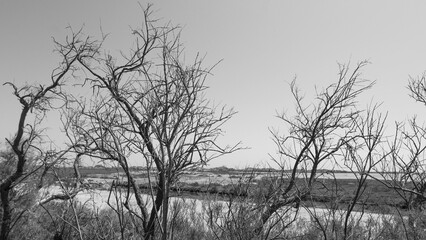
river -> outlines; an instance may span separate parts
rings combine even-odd
[[[114,207],[116,204],[116,197],[106,190],[93,190],[91,191],[85,191],[78,194],[76,198],[78,202],[83,204],[87,207],[96,210],[100,210],[109,208],[108,201]],[[205,212],[209,205],[213,204],[216,206],[220,205],[223,212],[226,212],[228,208],[228,203],[222,200],[203,200],[191,198],[175,197],[171,197],[170,200],[171,206],[181,204],[183,210],[192,211],[200,215],[200,219],[204,219],[206,212]],[[312,216],[318,216],[326,219],[337,218],[343,219],[343,216],[347,213],[343,210],[337,210],[333,212],[328,209],[318,208],[306,208],[302,207],[297,214],[297,220],[312,221]],[[389,215],[374,213],[352,212],[351,217],[352,221],[360,221],[361,224],[364,224],[371,220],[381,223],[384,218],[390,221],[393,219],[393,215]],[[147,204],[148,209],[150,209],[153,202],[150,195],[146,194],[142,194],[142,198]],[[52,194],[60,191],[59,187],[52,187],[45,191],[45,194]],[[291,208],[288,215],[290,218],[294,217],[297,209]],[[129,199],[130,206],[137,207],[134,196]]]

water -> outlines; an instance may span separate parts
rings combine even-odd
[[[125,201],[124,194],[120,197],[113,194],[106,190],[94,190],[88,191],[81,192],[76,196],[76,200],[85,206],[91,209],[98,210],[107,209],[111,207],[115,208],[117,205],[117,200]],[[200,219],[204,219],[203,214],[205,215],[206,207],[212,204],[220,207],[225,214],[228,210],[228,204],[226,201],[211,199],[213,200],[203,200],[190,198],[176,197],[171,197],[170,200],[171,205],[180,203],[184,210],[194,211],[199,214]],[[320,217],[324,219],[338,219],[342,220],[346,214],[346,211],[342,210],[338,210],[332,211],[328,209],[318,208],[300,208],[298,213],[296,213],[296,209],[292,208],[281,209],[282,212],[288,210],[287,217],[292,218],[297,214],[297,219],[299,220],[312,221],[312,216]],[[387,219],[388,221],[392,221],[393,217],[392,215],[381,214],[377,213],[373,213],[351,212],[351,220],[356,222],[360,221],[361,225],[366,223],[371,220],[381,223],[383,219]],[[142,198],[148,209],[151,209],[153,200],[151,196],[147,194],[142,194]],[[55,186],[44,190],[43,194],[47,195],[61,192],[59,186]],[[133,195],[129,199],[129,205],[138,211],[136,201]]]

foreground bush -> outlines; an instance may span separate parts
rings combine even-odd
[[[219,239],[297,239],[301,240],[316,239],[343,239],[344,234],[350,239],[383,239],[387,240],[398,239],[426,239],[426,214],[419,212],[411,212],[402,214],[384,215],[380,218],[368,218],[362,221],[351,221],[346,234],[344,230],[342,218],[337,214],[330,218],[312,215],[310,219],[306,219],[299,217],[293,219],[290,214],[280,216],[269,222],[262,232],[255,231],[260,223],[259,219],[249,204],[240,202],[210,201],[203,201],[200,209],[197,200],[172,199],[171,203],[169,227],[170,233],[167,239],[204,239],[208,240]],[[37,207],[25,218],[21,220],[10,235],[10,239],[103,239],[107,240],[120,239],[144,239],[140,221],[125,211],[117,211],[111,208],[100,209],[94,210],[88,202],[84,204],[77,202],[52,202],[45,206]],[[160,239],[161,229],[157,228],[155,239]]]

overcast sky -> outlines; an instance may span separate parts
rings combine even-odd
[[[403,121],[415,114],[423,115],[426,109],[409,98],[406,87],[409,76],[418,76],[426,70],[426,1],[312,1],[254,0],[230,1],[208,0],[186,1],[175,0],[171,1],[154,1],[155,17],[183,27],[182,38],[186,51],[186,59],[191,59],[198,52],[206,56],[206,65],[211,65],[223,59],[213,72],[207,83],[210,87],[207,94],[212,101],[233,107],[238,113],[226,126],[226,135],[221,141],[231,144],[239,141],[251,148],[213,161],[212,166],[244,167],[259,163],[267,164],[270,158],[268,154],[275,155],[275,149],[268,128],[282,128],[282,123],[275,118],[277,112],[292,111],[294,102],[290,95],[288,84],[296,77],[301,89],[308,91],[307,98],[311,97],[315,86],[322,88],[337,80],[338,63],[357,62],[367,59],[372,63],[363,70],[363,78],[377,81],[376,87],[362,96],[361,108],[371,101],[383,103],[381,110],[389,113],[388,128],[392,129],[394,121]],[[76,29],[84,25],[84,31],[89,34],[99,36],[101,25],[104,32],[110,34],[108,45],[113,53],[128,48],[130,39],[130,27],[141,23],[141,9],[137,1],[76,0],[70,1],[46,0],[1,0],[0,5],[0,64],[1,82],[11,81],[18,84],[29,83],[47,83],[52,69],[59,63],[53,51],[52,37],[63,39],[67,33],[66,27],[71,26]],[[19,106],[9,87],[0,86],[0,105],[1,115],[0,136],[4,139],[16,131]],[[140,1],[143,7],[148,2]]]

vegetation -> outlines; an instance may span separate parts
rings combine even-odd
[[[253,168],[240,170],[223,167],[211,169],[202,168],[211,160],[241,149],[239,145],[219,146],[217,140],[223,134],[222,127],[236,112],[230,108],[214,105],[205,97],[208,76],[213,69],[203,66],[203,58],[197,56],[192,62],[184,61],[179,28],[171,25],[158,25],[149,5],[143,12],[143,24],[132,30],[133,48],[113,57],[103,44],[107,39],[104,35],[99,39],[84,35],[82,30],[70,32],[64,41],[54,41],[56,51],[61,59],[48,84],[20,86],[7,82],[21,106],[16,133],[6,140],[6,145],[0,155],[0,170],[1,220],[0,239],[178,239],[424,239],[426,191],[425,153],[426,127],[413,118],[405,124],[397,122],[393,138],[385,137],[386,115],[376,103],[362,109],[358,103],[359,97],[373,87],[375,83],[360,76],[368,63],[363,61],[353,67],[340,64],[337,81],[324,89],[317,89],[315,97],[306,101],[295,80],[289,85],[294,101],[294,113],[278,115],[284,127],[284,132],[270,130],[279,155],[273,159],[276,168]],[[55,144],[44,134],[43,125],[50,112],[59,112],[62,132],[68,141],[62,146]],[[426,105],[426,80],[425,76],[409,80],[408,87],[414,100]],[[84,97],[75,94],[75,88],[91,88],[93,95]],[[94,167],[82,167],[81,162],[88,158],[96,160],[99,164]],[[338,172],[352,175],[352,179],[338,179]],[[130,158],[135,158],[140,167],[130,167]],[[189,181],[188,177],[198,175],[200,180]],[[333,170],[325,170],[323,166],[332,166]]]

